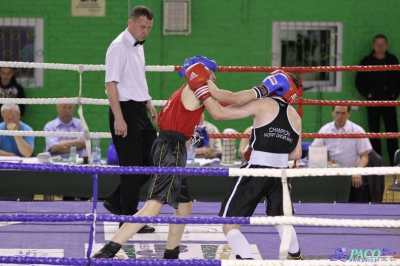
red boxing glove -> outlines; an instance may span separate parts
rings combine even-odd
[[[245,149],[244,156],[244,160],[247,162],[249,162],[252,151],[252,148],[251,148],[247,145]]]
[[[190,88],[194,93],[197,98],[202,101],[212,96],[211,95],[207,85],[207,81],[210,75],[210,70],[201,63],[196,63],[188,68],[185,72],[185,77]]]

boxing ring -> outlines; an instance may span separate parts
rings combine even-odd
[[[258,177],[264,176],[281,178],[283,184],[287,183],[288,178],[299,178],[309,176],[340,176],[357,174],[366,175],[375,175],[400,174],[400,167],[350,168],[272,169],[205,168],[157,167],[107,167],[88,165],[77,166],[67,165],[8,163],[0,162],[1,170],[80,173],[93,175],[93,202],[83,203],[57,203],[65,205],[85,205],[85,211],[78,213],[65,213],[61,210],[48,213],[34,212],[26,214],[24,208],[11,202],[2,203],[8,208],[21,209],[23,213],[13,213],[13,211],[1,211],[0,222],[9,223],[22,228],[38,223],[46,225],[47,230],[58,224],[75,224],[86,229],[87,250],[77,257],[34,257],[21,255],[17,256],[0,256],[0,265],[17,264],[80,265],[400,265],[400,243],[399,239],[400,217],[399,207],[395,205],[382,205],[379,211],[375,204],[347,204],[341,211],[341,217],[350,217],[356,213],[356,218],[334,218],[335,211],[329,214],[329,208],[335,209],[341,204],[329,205],[307,205],[295,204],[296,216],[292,216],[290,195],[286,185],[284,187],[284,217],[264,217],[262,203],[253,217],[240,217],[224,218],[216,216],[218,205],[213,205],[214,209],[213,213],[193,213],[191,217],[171,217],[162,211],[159,217],[139,217],[104,214],[103,206],[97,206],[97,196],[98,180],[102,174],[154,174],[171,173],[191,175],[232,177],[245,175]],[[278,247],[279,260],[275,259],[247,261],[224,259],[184,259],[169,261],[157,258],[149,259],[90,259],[94,246],[99,239],[97,235],[102,233],[98,223],[114,223],[123,221],[157,224],[168,224],[173,223],[193,225],[208,225],[235,224],[250,225],[242,230],[247,238],[246,228],[255,227],[268,228],[267,225],[284,224],[284,232]],[[391,241],[383,242],[385,246],[372,248],[362,245],[352,248],[353,259],[337,250],[346,251],[340,246],[328,250],[328,258],[307,257],[307,247],[311,243],[302,243],[301,234],[298,238],[305,261],[291,261],[287,259],[291,228],[298,225],[303,230],[313,227],[327,228],[338,235],[342,234],[338,228],[350,228],[361,235],[374,236],[371,230],[394,231],[382,235]],[[85,137],[89,161],[91,157],[90,138],[111,138],[110,132],[96,133],[90,132],[84,119],[82,106],[86,104],[108,105],[108,100],[90,99],[81,97],[82,87],[82,74],[86,71],[104,71],[105,67],[101,65],[75,65],[5,62],[0,62],[0,66],[30,68],[39,68],[78,71],[80,78],[79,94],[76,98],[58,99],[0,99],[0,103],[45,104],[72,103],[79,105],[78,113],[85,129],[84,133],[76,132],[65,133],[34,131],[0,132],[0,135],[33,135],[38,137],[53,136],[81,136]],[[320,105],[399,106],[399,101],[372,102],[352,101],[319,101],[305,100],[301,98],[293,103],[299,105],[298,112],[302,116],[302,105]],[[362,137],[373,138],[398,138],[400,134],[396,132],[341,135],[303,133],[302,138],[348,138],[358,138]],[[283,70],[302,73],[318,71],[380,71],[383,67],[323,67],[301,68],[282,68]],[[270,72],[276,69],[271,67],[219,67],[218,71],[240,72],[247,71]],[[147,66],[146,71],[163,71],[167,72],[178,71],[181,67],[173,66]],[[245,134],[213,134],[209,137],[228,138],[249,137]],[[386,70],[400,70],[400,66],[387,66]],[[35,209],[41,203],[31,202],[29,208]],[[153,101],[153,105],[162,106],[166,101]],[[275,238],[279,237],[275,229],[271,228]],[[326,209],[322,215],[317,214],[319,209]],[[332,239],[323,239],[328,246]],[[2,229],[0,235],[8,235]],[[352,208],[364,211],[359,213]],[[78,210],[71,207],[72,212]],[[381,216],[389,218],[381,220]],[[100,238],[101,243],[107,242]],[[264,249],[261,243],[259,249]],[[307,215],[302,218],[302,213]]]

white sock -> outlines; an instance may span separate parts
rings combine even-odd
[[[232,229],[227,233],[226,238],[233,252],[238,255],[242,258],[252,258],[250,247],[250,246],[247,240],[243,235],[238,229]]]
[[[292,233],[289,248],[289,252],[292,253],[296,253],[300,250],[299,247],[298,241],[297,239],[297,235],[293,227],[292,229]],[[282,224],[275,226],[279,234],[279,235],[281,239],[282,236],[284,225]]]

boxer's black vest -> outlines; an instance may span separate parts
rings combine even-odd
[[[292,152],[295,148],[297,144],[299,138],[299,134],[295,131],[290,123],[287,112],[288,112],[288,104],[280,99],[271,98],[278,103],[279,109],[277,116],[270,123],[260,127],[253,128],[249,143],[253,150],[272,153],[283,154],[288,154]]]

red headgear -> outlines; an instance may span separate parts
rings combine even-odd
[[[298,82],[299,80],[297,76],[293,74],[288,72],[284,72],[283,70],[276,70],[270,73],[271,74],[276,74],[280,73],[285,75],[288,79],[290,83],[290,87],[285,94],[281,95],[279,95],[287,101],[287,103],[291,103],[297,96],[297,91],[303,86]]]

